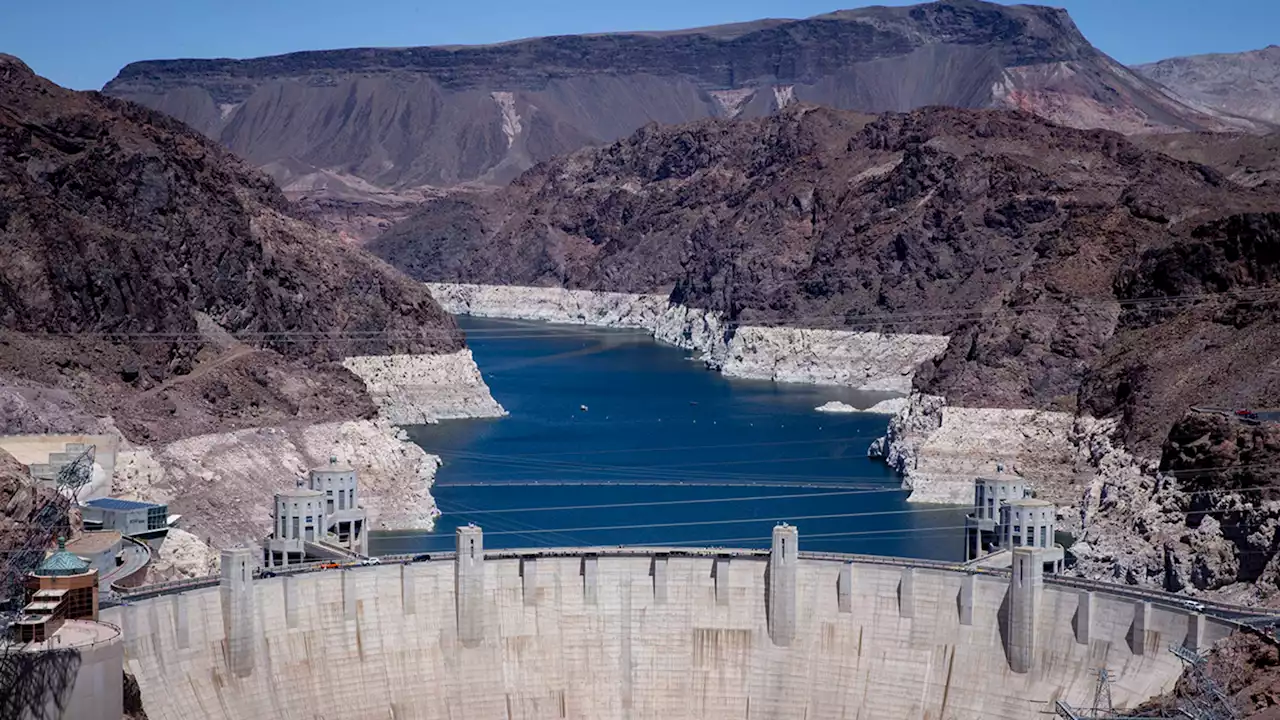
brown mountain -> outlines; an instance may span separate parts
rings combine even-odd
[[[1280,208],[1280,194],[1265,186],[1251,189],[1236,185],[1211,168],[1141,148],[1115,132],[1058,127],[1028,113],[931,108],[876,118],[819,108],[795,107],[768,118],[644,128],[622,141],[541,164],[501,190],[440,197],[375,241],[371,249],[423,280],[556,285],[600,290],[671,291],[675,301],[722,311],[738,322],[946,333],[954,337],[947,352],[917,376],[918,386],[968,405],[1075,408],[1078,401],[1102,414],[1125,414],[1133,442],[1153,453],[1185,403],[1223,401],[1243,390],[1234,374],[1217,374],[1244,357],[1237,322],[1218,317],[1236,305],[1199,305],[1164,314],[1147,312],[1147,297],[1269,288],[1273,216],[1247,216],[1243,213]],[[1274,375],[1249,378],[1251,397],[1265,398],[1280,391]],[[1180,259],[1200,263],[1203,274],[1160,274]],[[1239,266],[1232,243],[1245,243],[1263,266]],[[1269,306],[1260,306],[1253,328],[1269,327]],[[1179,390],[1178,377],[1202,381]]]
[[[1231,180],[1241,185],[1254,186],[1269,182],[1280,184],[1280,132],[1263,135],[1236,133],[1202,133],[1155,134],[1135,137],[1136,142],[1174,157],[1204,164],[1219,170]]]
[[[365,186],[396,188],[476,182],[501,185],[535,163],[581,147],[617,140],[649,122],[675,124],[706,118],[762,117],[795,102],[872,112],[903,111],[930,105],[1020,108],[1071,126],[1109,128],[1127,132],[1176,129],[1200,130],[1252,125],[1218,112],[1191,108],[1156,84],[1128,70],[1090,45],[1063,10],[1038,6],[1008,6],[971,0],[947,0],[908,7],[869,7],[796,20],[766,20],[682,31],[546,37],[485,46],[371,48],[310,52],[244,60],[158,60],[128,64],[104,89],[108,94],[133,100],[177,117],[270,172],[292,196],[378,192]]]
[[[1262,49],[1239,53],[1210,54],[1173,58],[1134,67],[1135,71],[1171,89],[1199,106],[1274,124],[1280,124],[1280,45],[1272,45]]]
[[[0,421],[4,433],[85,429],[107,415],[133,440],[166,439],[203,432],[286,421],[348,418],[370,414],[373,408],[360,382],[334,362],[347,355],[451,351],[463,346],[454,324],[419,286],[376,259],[301,220],[270,180],[198,133],[164,115],[123,100],[65,90],[35,75],[16,58],[0,55],[0,247]]]

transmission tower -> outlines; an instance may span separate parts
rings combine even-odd
[[[1173,645],[1169,649],[1185,664],[1188,675],[1190,693],[1179,705],[1178,709],[1184,716],[1193,720],[1240,720],[1233,703],[1220,684],[1208,675],[1206,659],[1197,652],[1180,645]]]
[[[95,446],[90,445],[75,458],[59,469],[55,482],[56,492],[45,493],[44,501],[24,523],[19,523],[8,529],[0,539],[0,591],[0,639],[7,638],[13,622],[20,612],[24,595],[25,579],[42,561],[46,551],[58,537],[68,535],[70,530],[68,514],[82,488],[90,482],[95,455]]]
[[[1096,680],[1092,707],[1087,709],[1076,709],[1062,701],[1056,701],[1055,706],[1055,715],[1066,720],[1137,720],[1138,716],[1118,714],[1114,707],[1112,695],[1112,684],[1116,675],[1104,667],[1095,670]],[[1153,716],[1144,715],[1145,719]]]
[[[1098,668],[1096,672],[1097,678],[1092,711],[1095,718],[1114,715],[1114,709],[1111,684],[1111,672],[1105,668]]]
[[[92,471],[96,453],[96,446],[90,445],[74,459],[60,468],[56,478],[56,484],[61,489],[65,488],[71,496],[73,502],[77,501],[79,491],[92,480]]]

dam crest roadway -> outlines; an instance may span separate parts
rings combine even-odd
[[[1012,570],[993,570],[933,561],[801,551],[798,529],[780,524],[768,550],[640,547],[486,550],[481,527],[458,527],[455,552],[383,558],[382,565],[321,569],[302,565],[272,578],[254,575],[252,550],[225,551],[220,576],[140,588],[102,615],[122,628],[128,660],[152,720],[216,718],[456,718],[505,720],[555,718],[1031,718],[1054,712],[1056,703],[1088,706],[1100,667],[1118,677],[1113,692],[1117,707],[1131,707],[1172,687],[1184,668],[1177,654],[1200,653],[1219,639],[1273,620],[1248,608],[1214,603],[1191,609],[1176,595],[1044,574],[1040,548],[1015,547]]]

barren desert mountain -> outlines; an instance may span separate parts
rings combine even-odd
[[[504,183],[535,163],[589,145],[615,141],[649,122],[676,124],[707,118],[763,117],[795,102],[871,112],[904,111],[931,105],[1020,108],[1070,126],[1109,128],[1125,132],[1251,128],[1254,124],[1214,110],[1192,108],[1157,84],[1134,73],[1090,45],[1063,10],[1039,6],[1007,6],[973,0],[946,0],[908,7],[869,7],[796,20],[770,20],[673,32],[544,37],[486,46],[371,48],[308,52],[252,59],[156,60],[129,64],[104,88],[107,94],[136,101],[181,119],[259,166],[269,167],[283,188],[295,196],[318,192],[316,185],[337,187],[340,194],[358,189],[360,180],[384,188]]]
[[[1238,53],[1209,54],[1172,58],[1134,67],[1137,72],[1167,87],[1200,106],[1274,124],[1280,123],[1280,45],[1272,45],[1262,49]]]
[[[344,419],[371,414],[372,405],[360,381],[335,363],[348,355],[449,352],[463,347],[458,329],[421,287],[380,261],[300,219],[270,179],[187,126],[139,105],[94,93],[71,92],[38,77],[16,58],[0,55],[0,262],[0,425],[8,432],[72,431],[90,428],[95,418],[110,416],[131,441],[156,440],[296,419]]]
[[[1242,187],[1211,168],[1144,149],[1116,132],[1060,127],[1026,112],[937,108],[873,116],[797,105],[767,118],[703,121],[675,127],[646,126],[623,140],[539,165],[502,190],[456,194],[432,201],[370,245],[375,252],[422,280],[541,285],[633,292],[670,291],[675,301],[724,312],[734,322],[942,333],[953,337],[948,351],[917,375],[917,385],[961,405],[1074,409],[1081,403],[1102,415],[1124,415],[1131,441],[1155,455],[1174,418],[1190,403],[1228,402],[1248,383],[1251,398],[1280,394],[1280,375],[1250,371],[1240,328],[1269,348],[1272,306],[1252,304],[1237,318],[1232,300],[1149,313],[1146,298],[1234,292],[1249,294],[1271,286],[1276,215],[1252,214],[1280,208],[1280,195],[1272,186]],[[1198,270],[1173,272],[1192,255]]]
[[[1136,142],[1177,158],[1205,164],[1221,172],[1234,182],[1248,187],[1269,183],[1280,183],[1280,132],[1263,135],[1244,133],[1201,133],[1172,133],[1135,136]]]

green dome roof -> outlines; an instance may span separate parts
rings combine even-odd
[[[88,571],[91,564],[65,549],[65,538],[60,537],[58,541],[58,550],[46,558],[33,573],[39,576],[65,576],[82,574]]]

